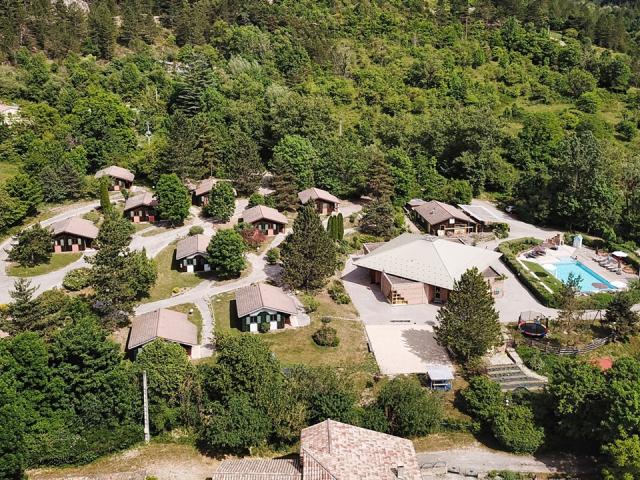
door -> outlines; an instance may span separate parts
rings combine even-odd
[[[442,301],[441,292],[441,288],[437,286],[435,286],[434,289],[434,302],[439,303],[443,302]]]
[[[194,271],[194,266],[192,265],[187,265],[187,272],[189,273],[193,273]]]
[[[278,329],[278,325],[277,321],[272,321],[274,320],[270,321],[270,331],[276,330]]]
[[[250,323],[250,330],[248,330],[252,333],[257,333],[258,331],[258,324],[256,323]]]

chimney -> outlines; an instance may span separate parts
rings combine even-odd
[[[400,464],[397,467],[397,478],[401,480],[405,478],[404,475],[404,465]]]

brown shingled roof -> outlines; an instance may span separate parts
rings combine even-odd
[[[196,234],[198,235],[189,236],[179,241],[176,247],[176,261],[199,253],[202,254],[206,254],[208,245],[210,241],[210,237],[202,234]]]
[[[100,170],[95,174],[95,178],[100,178],[104,176],[107,176],[124,180],[129,182],[133,182],[134,178],[134,174],[130,171],[122,167],[116,166],[110,166]]]
[[[314,187],[302,191],[298,193],[298,198],[302,204],[306,204],[310,200],[320,200],[332,203],[340,204],[340,199],[328,192],[324,190]]]
[[[263,283],[259,283],[238,289],[235,293],[237,313],[240,318],[264,309],[291,314],[295,314],[297,310],[296,306],[292,298],[286,294],[283,290],[277,287]]]
[[[258,205],[245,210],[242,214],[243,221],[249,223],[254,223],[260,220],[266,220],[281,224],[287,224],[288,222],[287,218],[277,210],[273,208],[262,205]]]
[[[342,423],[331,420],[327,420],[302,430],[301,439],[301,454],[306,480],[318,480],[330,478],[327,474],[337,479],[382,480],[397,480],[397,466],[403,466],[403,480],[422,480],[412,441],[409,440]],[[316,468],[310,471],[310,467],[319,465],[325,471],[323,472]]]
[[[163,308],[136,316],[132,321],[127,348],[132,349],[150,342],[157,338],[162,338],[166,340],[185,345],[198,345],[198,340],[197,327],[188,320],[188,316],[183,313]]]
[[[425,220],[429,225],[436,225],[453,218],[474,224],[476,223],[474,220],[461,210],[451,205],[433,200],[413,208],[413,210]]]
[[[226,460],[221,463],[216,471],[212,476],[212,480],[302,480],[302,470],[298,459],[277,459],[261,460],[241,459],[239,460]]]
[[[157,206],[157,201],[152,193],[148,192],[145,192],[138,195],[128,198],[125,203],[124,212],[141,206],[149,206],[153,207]]]
[[[65,233],[90,239],[94,239],[97,238],[99,229],[90,221],[77,217],[71,217],[55,223],[50,227],[54,236]]]

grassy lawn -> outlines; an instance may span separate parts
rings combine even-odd
[[[379,370],[373,356],[368,351],[363,325],[357,318],[353,305],[336,305],[325,292],[315,296],[320,302],[319,309],[311,314],[311,325],[306,327],[281,330],[264,334],[263,338],[270,346],[272,351],[284,365],[303,364],[314,366],[328,366],[340,369],[349,374],[355,374],[354,382],[360,380],[364,382]],[[241,334],[237,327],[237,319],[235,315],[234,294],[230,292],[212,298],[216,335],[227,334]],[[340,340],[340,345],[334,348],[328,347],[321,347],[315,344],[311,336],[322,324],[320,319],[325,316],[341,317],[330,322],[330,326],[336,329]]]
[[[187,303],[170,307],[170,309],[176,311],[187,314],[190,322],[197,326],[198,330],[198,340],[200,343],[201,339],[202,327],[203,321],[200,310],[192,303]],[[190,309],[194,312],[189,315]]]
[[[7,268],[7,274],[11,276],[20,277],[31,277],[46,274],[65,267],[81,258],[82,253],[78,252],[79,253],[61,253],[53,254],[49,262],[49,263],[39,265],[32,267],[22,267],[18,265],[12,265]]]
[[[152,227],[151,229],[141,234],[142,237],[148,237],[157,235],[169,231],[169,228],[165,227],[159,227],[152,225],[154,224],[147,223],[137,224],[145,226],[139,230],[143,230],[147,228]]]
[[[155,259],[158,271],[158,277],[156,283],[150,292],[150,296],[144,300],[144,303],[151,302],[171,297],[174,288],[182,289],[191,288],[203,281],[202,277],[193,273],[179,272],[176,267],[175,262],[175,242],[161,251]]]
[[[523,261],[524,264],[534,273],[535,277],[539,279],[543,283],[555,292],[559,291],[563,283],[546,270],[539,264],[535,262]]]

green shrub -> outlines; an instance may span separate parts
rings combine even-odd
[[[532,454],[541,446],[544,441],[544,430],[536,425],[534,415],[530,408],[523,405],[512,405],[502,409],[493,421],[493,434],[500,444],[508,450],[515,453],[525,453]]]
[[[349,296],[347,293],[343,283],[338,280],[333,280],[332,285],[328,288],[328,292],[331,298],[338,304],[349,304],[351,301]]]
[[[508,224],[506,223],[498,223],[494,225],[493,230],[494,235],[495,234],[496,238],[501,239],[507,238],[509,235],[510,228]]]
[[[65,276],[62,283],[64,288],[71,291],[78,291],[83,289],[89,286],[90,282],[91,268],[80,268],[78,269],[69,271]]]
[[[268,250],[265,256],[266,261],[269,265],[273,265],[277,264],[280,260],[280,250],[277,246]]]
[[[320,346],[331,347],[337,347],[339,344],[339,339],[335,328],[324,325],[319,329],[313,333],[312,337],[315,343]]]
[[[637,127],[636,123],[630,120],[623,120],[617,124],[616,124],[615,128],[616,132],[620,135],[621,138],[627,141],[631,141],[635,136],[637,132]]]
[[[576,107],[583,112],[592,114],[596,113],[600,104],[600,99],[599,95],[595,92],[586,92],[579,96],[576,102]]]
[[[204,233],[204,231],[203,227],[198,225],[193,225],[189,230],[188,234],[189,236],[193,236]]]
[[[320,303],[316,298],[311,295],[307,294],[306,294],[302,296],[302,301],[306,313],[311,313],[316,311],[319,307]]]
[[[270,322],[263,322],[259,324],[258,328],[260,333],[266,333],[270,331]]]

